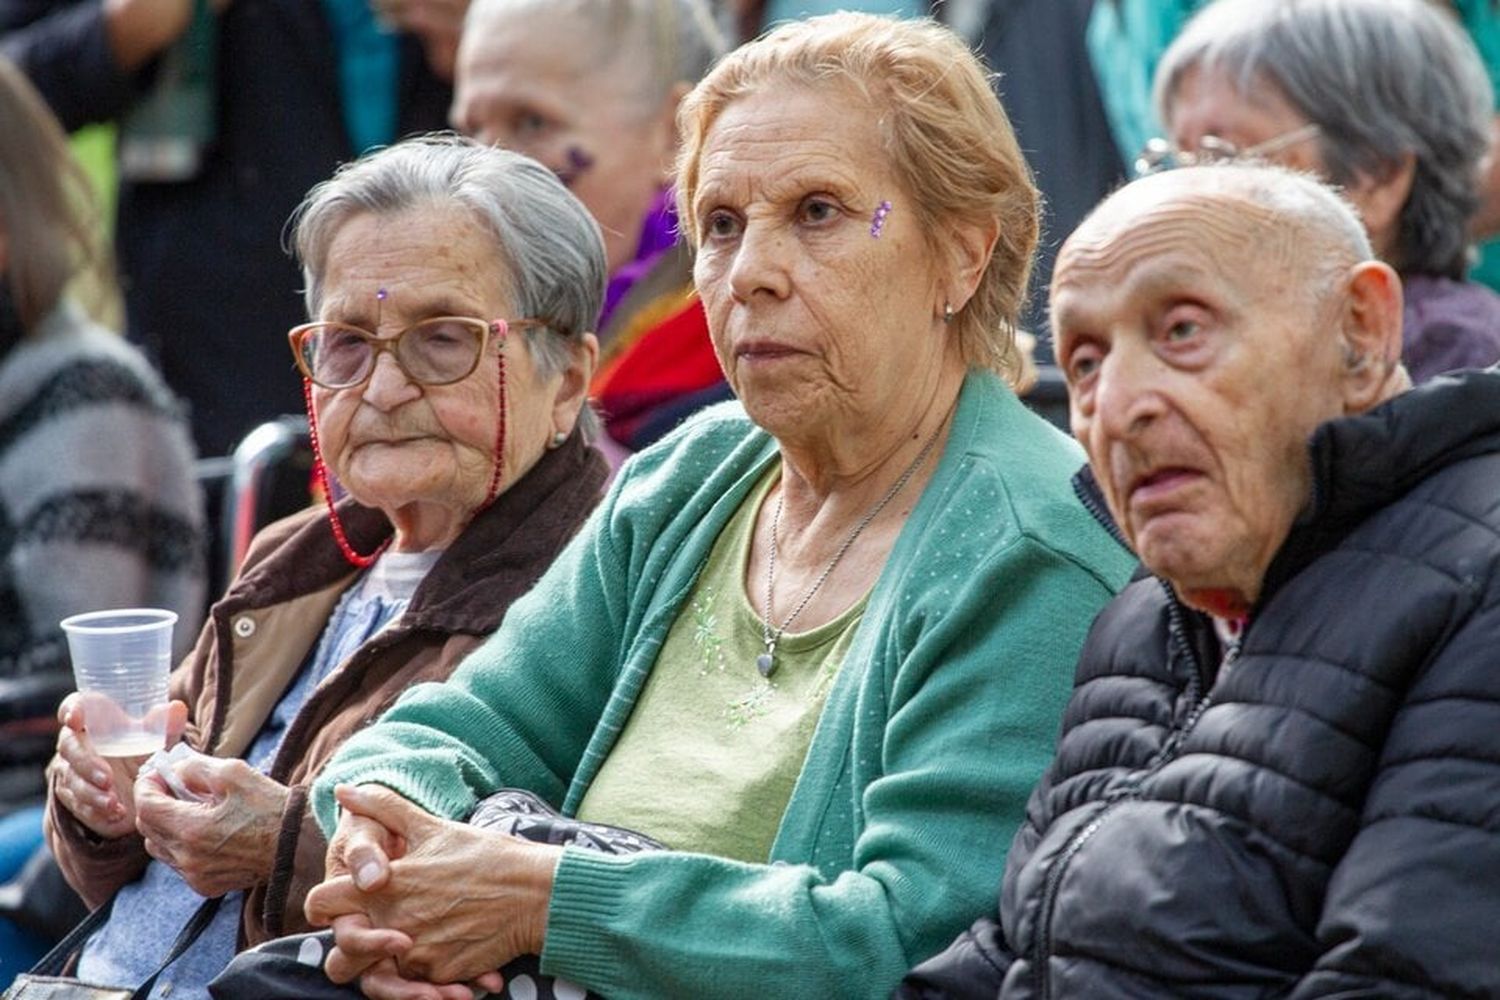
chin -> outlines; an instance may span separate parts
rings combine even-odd
[[[1219,545],[1183,533],[1172,537],[1142,539],[1136,549],[1140,561],[1154,574],[1170,582],[1179,594],[1192,591],[1222,586],[1227,554]]]
[[[770,383],[766,380],[753,380],[747,385],[743,383],[734,389],[751,420],[777,438],[803,436],[811,429],[829,424],[829,416],[817,403],[816,396],[808,391],[807,383],[801,382],[791,386]]]

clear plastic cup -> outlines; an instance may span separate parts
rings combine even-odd
[[[103,756],[118,757],[149,754],[164,748],[173,627],[179,616],[168,610],[135,608],[99,611],[71,616],[60,623],[67,637],[75,677],[82,704],[84,724],[95,751]]]

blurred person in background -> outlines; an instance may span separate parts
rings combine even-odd
[[[1187,160],[1257,157],[1312,173],[1341,187],[1360,212],[1377,254],[1401,273],[1405,307],[1403,362],[1416,383],[1448,371],[1500,362],[1500,294],[1465,278],[1470,263],[1470,223],[1479,206],[1481,173],[1489,151],[1492,97],[1478,52],[1450,15],[1425,0],[1220,0],[1200,12],[1168,48],[1157,70],[1156,105],[1171,141],[1148,148],[1145,160],[1161,155]]]
[[[1206,6],[1209,0],[1099,0],[1093,3],[1088,32],[1088,47],[1120,155],[1127,161],[1135,157],[1148,140],[1163,133],[1151,101],[1155,69],[1163,53],[1194,12]],[[1480,245],[1470,276],[1490,287],[1500,289],[1500,203],[1500,158],[1491,157],[1480,183],[1481,205],[1471,221],[1471,232],[1477,240],[1488,240]],[[1475,43],[1489,76],[1494,108],[1500,104],[1500,3],[1495,0],[1427,0],[1434,7],[1454,13]],[[1500,135],[1500,112],[1490,118],[1492,142]]]
[[[523,156],[448,137],[408,140],[349,165],[310,192],[292,226],[312,321],[291,332],[320,460],[350,495],[265,528],[172,681],[174,725],[198,754],[178,769],[183,783],[203,800],[177,799],[158,775],[136,773],[140,760],[103,759],[92,749],[82,706],[69,698],[53,764],[46,832],[66,877],[92,906],[114,899],[108,921],[83,945],[77,973],[89,982],[136,987],[156,969],[204,899],[225,895],[207,928],[154,985],[151,997],[207,997],[205,986],[243,945],[304,928],[302,897],[322,879],[326,844],[309,810],[308,783],[342,742],[414,684],[442,679],[501,622],[513,600],[529,589],[598,502],[607,466],[587,439],[586,390],[597,351],[590,331],[606,281],[598,226],[550,172]]]
[[[30,805],[0,821],[0,882],[10,877],[41,840],[40,800],[45,793],[43,769],[54,741],[56,702],[73,686],[69,657],[59,621],[70,614],[108,608],[150,606],[171,609],[179,614],[178,654],[186,650],[206,602],[202,500],[193,477],[193,451],[180,406],[142,356],[119,336],[94,324],[67,295],[71,279],[90,268],[105,269],[107,254],[98,249],[88,183],[72,160],[57,122],[20,71],[0,58],[0,276],[0,716],[4,725],[0,766],[0,813]],[[25,961],[7,926],[0,927],[0,971],[13,971]]]
[[[91,122],[118,122],[119,200],[115,230],[128,335],[156,360],[173,390],[186,399],[200,454],[226,454],[253,426],[301,406],[283,349],[272,334],[300,321],[299,272],[281,249],[281,226],[302,195],[341,162],[413,132],[442,127],[451,95],[448,81],[467,0],[179,0],[0,0],[0,51],[18,63],[69,130]]]
[[[330,839],[329,880],[308,895],[309,919],[334,928],[325,970],[377,997],[456,995],[519,955],[541,954],[541,970],[608,997],[883,997],[914,957],[929,955],[985,906],[1002,859],[979,846],[1006,843],[1022,819],[1025,796],[1047,762],[1086,623],[1128,576],[1133,562],[1071,497],[1080,451],[1014,397],[1012,337],[1036,239],[1037,199],[1024,160],[981,66],[954,33],[931,23],[847,13],[787,25],[725,57],[683,101],[679,202],[715,347],[739,401],[709,409],[624,465],[598,516],[448,683],[418,687],[345,747],[314,783],[313,806]],[[632,829],[671,848],[619,857],[522,839],[456,822],[502,786],[529,790],[571,818]]]
[[[592,390],[616,458],[650,444],[693,411],[731,396],[710,342],[702,306],[692,286],[692,253],[680,238],[670,178],[677,149],[676,111],[681,99],[723,53],[723,44],[704,0],[474,0],[459,53],[452,124],[463,132],[534,157],[554,170],[591,211],[603,230],[611,279],[598,325],[602,357]]]

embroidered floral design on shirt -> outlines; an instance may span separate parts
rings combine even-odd
[[[691,641],[701,658],[699,676],[706,676],[711,669],[723,674],[727,663],[724,639],[718,634],[718,617],[714,610],[715,593],[712,587],[705,587],[701,596],[695,595],[690,604],[693,624]]]
[[[766,716],[770,708],[770,702],[777,690],[776,684],[772,681],[757,676],[748,692],[738,700],[730,703],[724,710],[723,714],[731,731],[737,731],[747,724]]]

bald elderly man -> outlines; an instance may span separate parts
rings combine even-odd
[[[1063,246],[1051,293],[1058,357],[1069,382],[1073,429],[1090,456],[1078,496],[1138,554],[1146,571],[1099,614],[1083,651],[1056,758],[1034,795],[1008,858],[997,921],[985,919],[906,979],[898,997],[1028,998],[1500,997],[1500,371],[1468,372],[1411,389],[1401,363],[1402,292],[1395,272],[1375,258],[1352,209],[1315,180],[1266,167],[1227,166],[1180,170],[1130,184],[1103,204]]]

